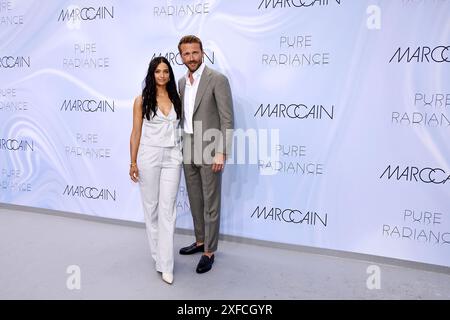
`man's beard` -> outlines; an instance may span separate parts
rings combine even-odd
[[[191,64],[187,64],[189,65],[187,66],[190,72],[193,73],[200,67],[201,63],[199,62],[195,62],[195,64],[193,67]]]

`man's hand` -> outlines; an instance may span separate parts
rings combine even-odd
[[[214,156],[212,167],[212,171],[216,173],[221,171],[224,169],[225,161],[225,155],[221,153],[216,153],[215,158]]]

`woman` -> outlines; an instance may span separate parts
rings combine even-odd
[[[131,162],[129,174],[133,182],[139,182],[144,211],[146,227],[152,257],[155,262],[156,270],[162,273],[162,279],[170,285],[173,281],[173,270],[174,264],[173,241],[176,218],[176,200],[180,179],[182,158],[180,137],[178,129],[182,113],[181,108],[181,101],[177,92],[173,70],[165,57],[156,57],[150,62],[147,74],[143,86],[142,94],[135,99],[133,109],[133,127],[130,140],[130,148]]]

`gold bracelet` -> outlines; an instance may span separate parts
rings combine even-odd
[[[132,162],[130,165],[131,167],[135,167],[137,165],[136,162]]]

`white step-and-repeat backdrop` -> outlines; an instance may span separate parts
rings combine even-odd
[[[186,72],[176,48],[179,40],[185,34],[197,34],[204,42],[206,64],[228,75],[233,92],[236,128],[234,153],[224,172],[221,230],[223,234],[390,257],[450,267],[450,0],[270,0],[100,1],[0,0],[0,202],[134,221],[143,221],[139,190],[129,179],[129,139],[131,131],[133,98],[138,95],[151,58],[159,54],[169,58],[178,79]],[[193,228],[184,180],[178,195],[178,227]]]

